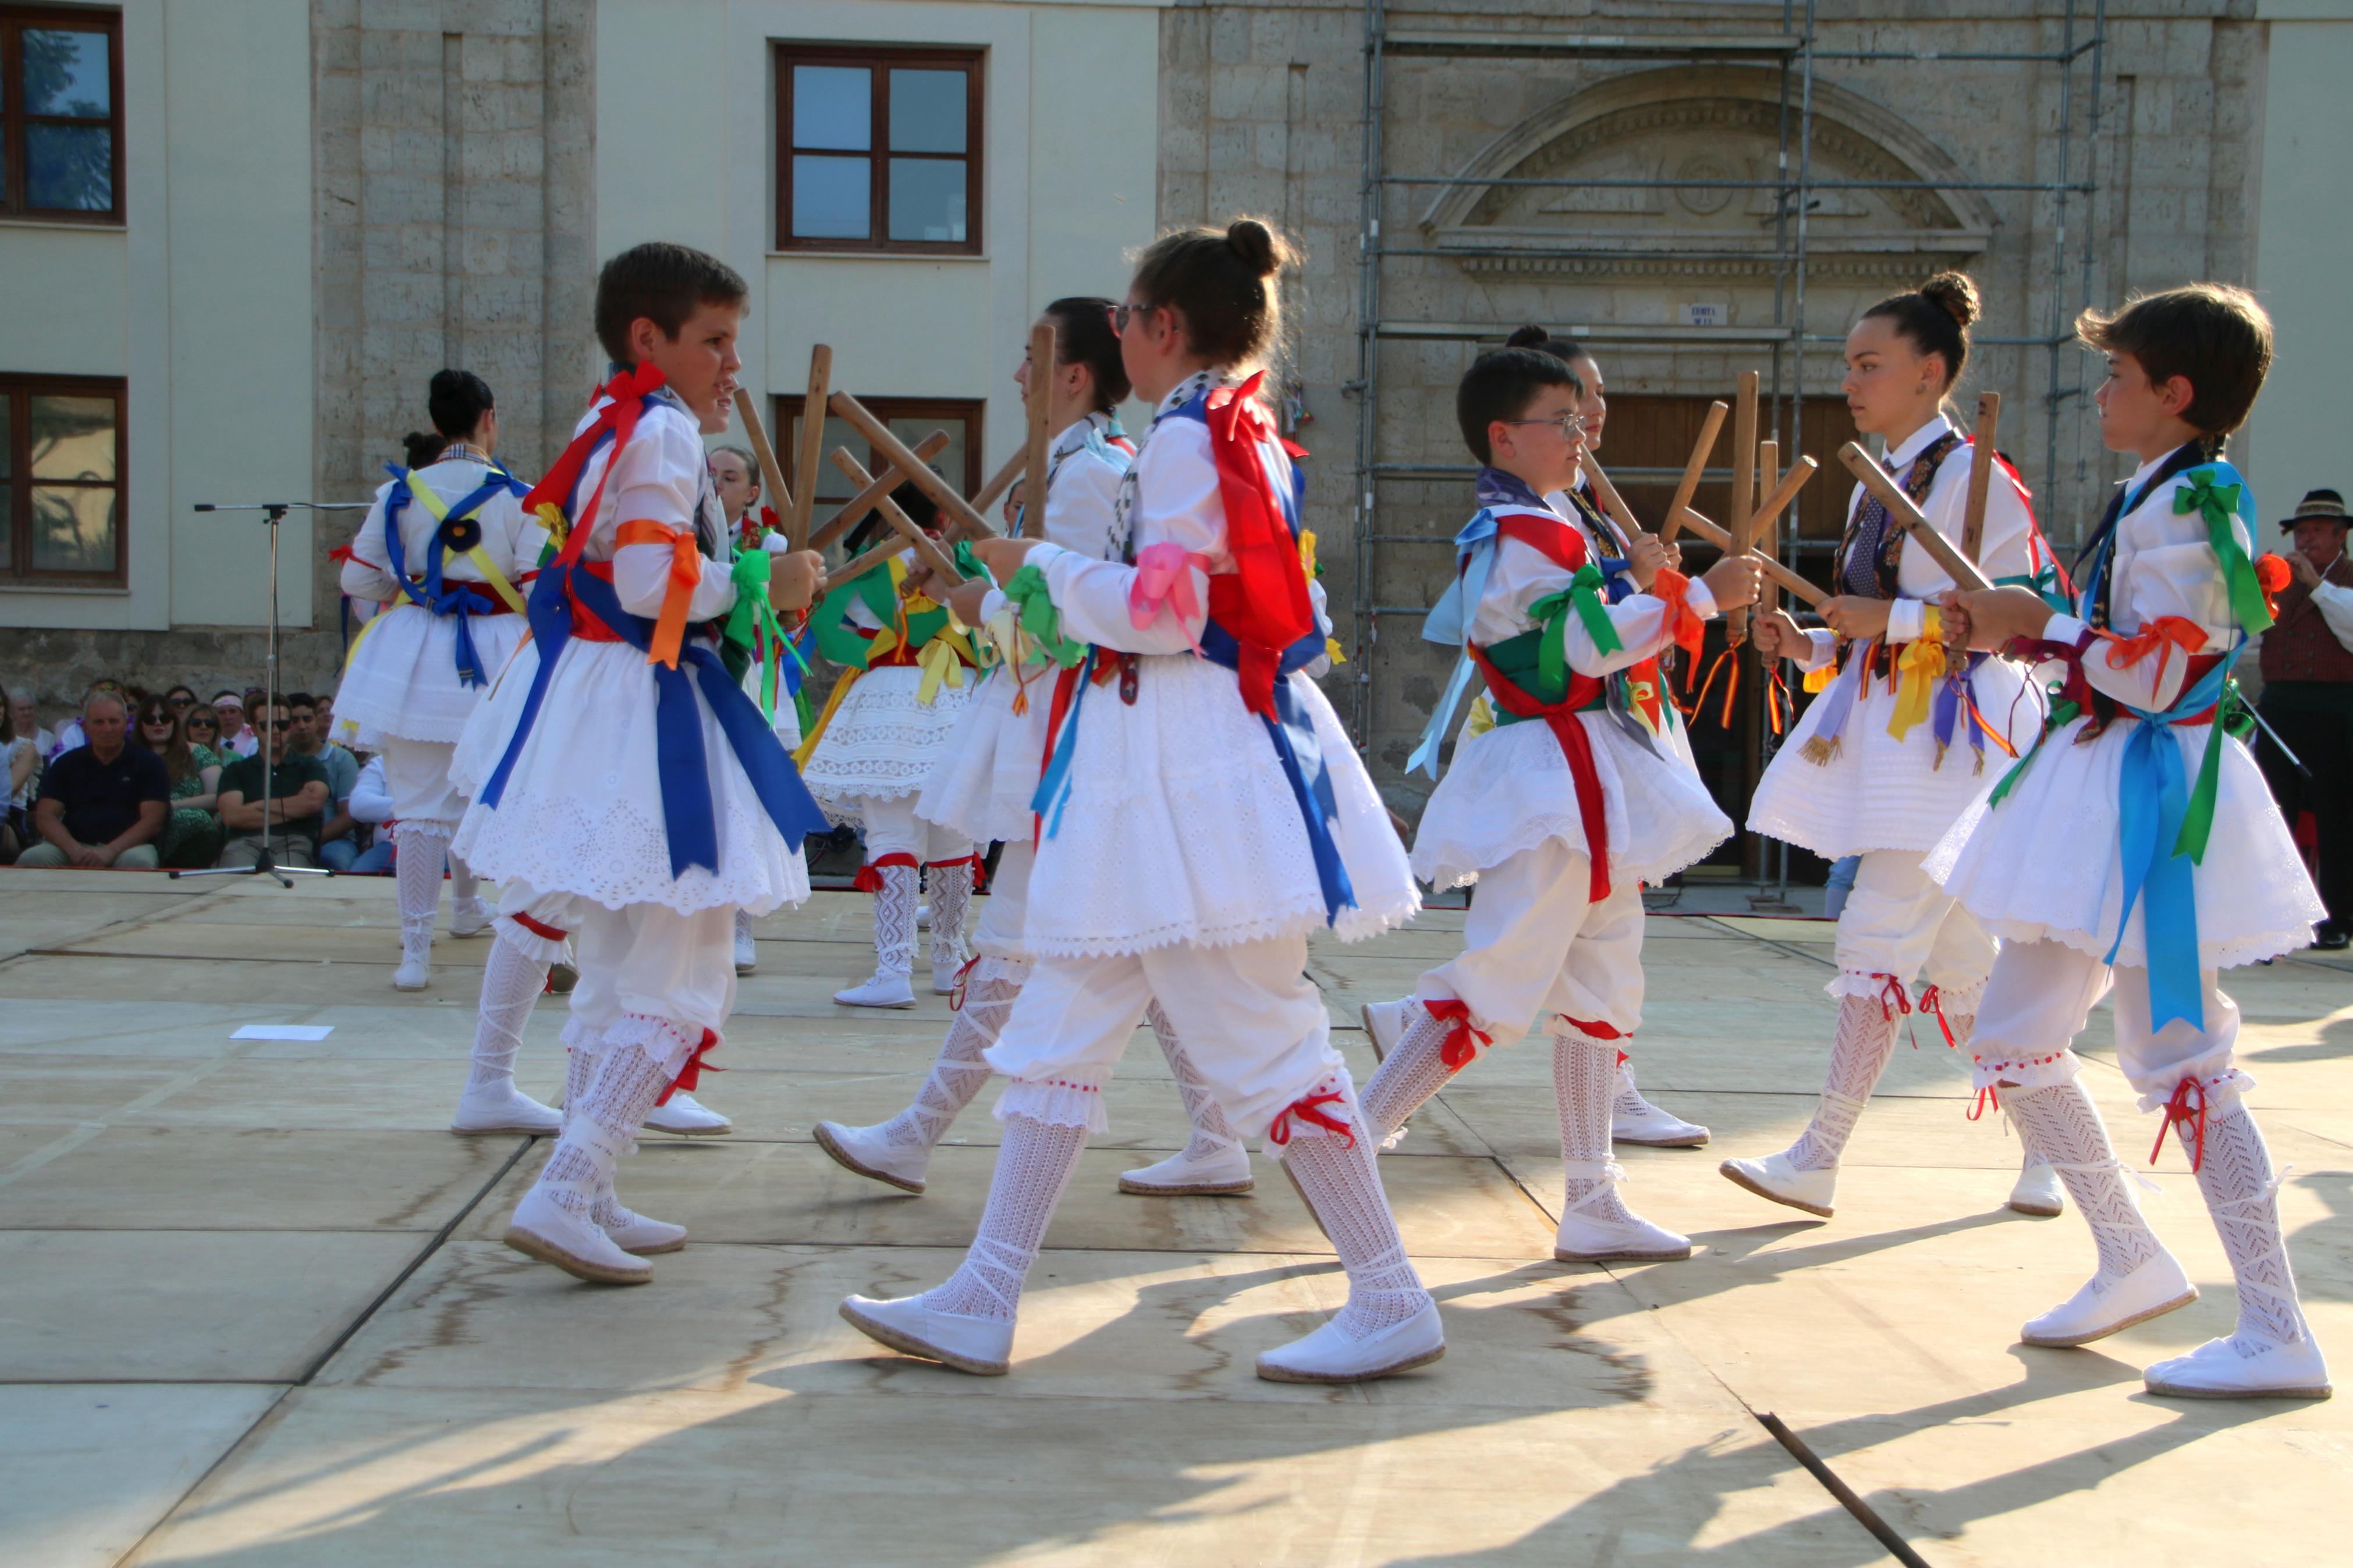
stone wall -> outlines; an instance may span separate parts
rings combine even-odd
[[[1368,647],[1356,622],[1356,458],[1365,8],[1348,0],[1178,5],[1163,18],[1161,218],[1167,224],[1216,221],[1247,211],[1282,219],[1307,253],[1291,286],[1288,363],[1309,416],[1310,507],[1341,641],[1362,655]],[[2256,129],[2264,40],[2248,0],[2110,0],[2093,206],[2073,202],[2065,236],[2066,270],[2053,292],[2054,203],[2046,193],[1994,191],[1973,196],[1988,237],[1967,262],[1988,299],[1983,336],[2044,336],[2073,317],[2088,240],[2094,300],[2195,279],[2246,276],[2261,152]],[[1965,180],[2027,183],[2060,178],[2061,73],[2051,64],[1821,61],[1816,80],[1862,124],[1902,133]],[[1659,320],[1681,294],[1728,296],[1736,321],[1770,321],[1770,278],[1725,282],[1688,267],[1556,271],[1469,266],[1451,256],[1392,260],[1383,268],[1380,314],[1390,319],[1562,323]],[[1662,70],[1661,61],[1393,58],[1387,68],[1386,165],[1392,174],[1457,174],[1530,118],[1630,72]],[[2119,468],[2099,447],[2086,399],[2070,395],[2047,419],[2051,356],[2042,349],[1987,344],[1973,359],[1964,397],[1989,387],[2005,394],[2004,447],[2020,458],[2053,537],[2072,538]],[[2064,41],[2061,0],[1829,0],[1818,9],[1820,49],[2055,51]],[[1388,10],[1390,31],[1778,32],[1780,5],[1622,0],[1445,1]],[[1436,696],[1446,661],[1407,616],[1383,617],[1369,658],[1335,672],[1326,688],[1368,744],[1378,775],[1402,804],[1418,791],[1398,778],[1404,756]],[[1378,357],[1381,460],[1466,463],[1452,426],[1451,388],[1477,345],[1388,342]],[[1671,351],[1611,349],[1606,365],[1612,392],[1725,395],[1737,368],[1764,363],[1764,350],[1694,345]],[[1450,534],[1470,511],[1461,482],[1383,482],[1377,531]],[[1375,605],[1427,605],[1444,579],[1445,550],[1381,544],[1369,597]],[[1809,289],[1809,331],[1835,335],[1896,279],[1822,266]],[[1377,199],[1389,243],[1430,249],[1434,190],[1387,188]],[[2077,70],[2067,178],[2084,178],[2088,72]],[[1816,396],[1834,390],[1840,369],[1834,342],[1810,349],[1803,386]],[[2074,350],[2058,362],[2067,391],[2097,379]],[[1671,82],[1716,67],[1665,66]]]
[[[323,500],[366,500],[383,480],[382,463],[401,458],[403,433],[429,426],[424,402],[427,378],[445,365],[474,370],[491,384],[500,406],[502,460],[533,479],[560,449],[600,365],[587,321],[594,287],[594,0],[312,0],[317,416],[313,494]],[[267,638],[259,629],[183,626],[165,632],[123,634],[10,629],[0,633],[0,668],[36,671],[45,711],[69,702],[100,674],[161,689],[182,681],[206,691],[259,682]],[[348,541],[358,513],[324,514],[315,532],[315,625],[286,628],[280,651],[283,681],[289,689],[331,687],[343,654],[336,563],[327,551]]]

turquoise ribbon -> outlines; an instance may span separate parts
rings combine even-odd
[[[2191,801],[2189,782],[2171,727],[2219,702],[2229,677],[2231,661],[2227,657],[2164,710],[2157,712],[2128,709],[2140,721],[2127,741],[2120,778],[2120,851],[2125,881],[2117,931],[2104,962],[2114,964],[2135,906],[2144,897],[2145,942],[2151,1030],[2160,1030],[2176,1018],[2187,1018],[2204,1029],[2193,858],[2179,842]]]

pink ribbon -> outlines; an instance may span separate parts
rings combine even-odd
[[[1193,651],[1198,656],[1202,651],[1192,626],[1206,617],[1194,591],[1189,569],[1198,566],[1206,576],[1213,563],[1208,556],[1188,552],[1176,542],[1164,542],[1145,547],[1137,555],[1134,579],[1128,599],[1132,625],[1138,630],[1150,629],[1164,608],[1173,609]]]

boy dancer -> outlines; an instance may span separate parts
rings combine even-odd
[[[576,932],[581,969],[564,1039],[572,1055],[561,1138],[505,1233],[508,1245],[588,1280],[638,1284],[651,1276],[640,1255],[683,1246],[685,1231],[631,1214],[613,1197],[614,1165],[649,1111],[680,1088],[691,1088],[733,1002],[733,910],[764,912],[808,894],[798,841],[823,822],[780,744],[721,661],[715,626],[747,594],[795,609],[812,600],[821,570],[814,553],[755,554],[733,564],[726,526],[710,482],[700,434],[725,428],[746,286],[723,262],[687,247],[656,242],[613,258],[599,274],[595,326],[617,372],[527,504],[564,538],[530,598],[531,639],[467,730],[453,771],[472,800],[458,831],[458,851],[504,886],[482,1010],[529,1005],[543,965]]]
[[[2327,1396],[2327,1367],[2299,1307],[2278,1215],[2270,1155],[2241,1094],[2253,1081],[2232,1063],[2240,1010],[2217,984],[2218,972],[2302,948],[2324,910],[2253,758],[2231,730],[2238,698],[2229,672],[2244,640],[2273,624],[2265,593],[2286,585],[2282,563],[2251,561],[2253,500],[2220,448],[2252,407],[2272,358],[2272,324],[2252,297],[2236,288],[2200,283],[2140,299],[2111,318],[2087,311],[2076,330],[2109,363],[2096,397],[2105,445],[2140,458],[2077,562],[2074,614],[2058,613],[2030,589],[2002,588],[1949,596],[1947,640],[1989,649],[2022,639],[2037,657],[2065,661],[2066,681],[2041,743],[1959,820],[1926,866],[1947,891],[2003,938],[1971,1042],[1978,1090],[2007,1108],[2030,1147],[2057,1169],[2094,1234],[2098,1270],[2072,1299],[2024,1325],[2028,1344],[2077,1346],[2189,1303],[2198,1292],[2143,1219],[2094,1103],[2080,1084],[2073,1039],[2112,982],[2118,1067],[2180,1138],[2232,1263],[2238,1291],[2237,1331],[2146,1370],[2150,1393],[2193,1397]]]
[[[1466,658],[1433,716],[1415,763],[1433,757],[1474,665],[1498,709],[1495,728],[1462,741],[1418,829],[1412,868],[1436,889],[1481,882],[1466,922],[1466,952],[1425,975],[1414,999],[1366,1013],[1384,1062],[1362,1095],[1372,1134],[1382,1139],[1486,1047],[1517,1039],[1543,1014],[1551,1036],[1567,1182],[1555,1255],[1563,1261],[1685,1258],[1689,1239],[1637,1217],[1616,1195],[1622,1172],[1609,1156],[1618,1043],[1640,1026],[1642,880],[1657,880],[1705,856],[1731,829],[1702,784],[1654,660],[1672,642],[1695,648],[1704,617],[1755,600],[1759,574],[1754,557],[1727,558],[1694,584],[1670,566],[1665,546],[1645,534],[1619,558],[1608,535],[1555,511],[1540,498],[1574,484],[1582,450],[1581,384],[1563,361],[1532,349],[1508,347],[1481,357],[1458,388],[1457,413],[1465,442],[1481,463],[1480,512],[1458,538],[1460,574],[1426,625],[1432,640],[1462,641]],[[1633,591],[1609,603],[1604,575],[1628,577]]]

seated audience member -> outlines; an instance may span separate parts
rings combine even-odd
[[[291,726],[287,704],[282,700],[262,710],[258,744],[268,747],[268,797],[265,801],[264,754],[238,758],[225,766],[219,777],[219,813],[227,840],[216,863],[222,867],[249,867],[259,862],[266,833],[273,863],[318,869],[317,837],[331,796],[326,770],[318,760],[291,752],[289,746]]]
[[[100,690],[86,698],[79,723],[88,742],[55,759],[44,776],[35,807],[34,825],[40,839],[19,857],[19,867],[155,868],[159,863],[157,844],[166,823],[169,784],[162,759],[128,741],[129,717],[124,700],[111,690]]]
[[[307,692],[296,692],[285,699],[290,714],[288,752],[318,761],[326,771],[330,790],[330,806],[320,832],[319,849],[322,863],[339,871],[347,869],[358,848],[354,831],[359,825],[345,808],[356,784],[361,764],[352,752],[328,739],[326,729],[320,720],[318,700]]]
[[[37,702],[30,683],[13,690],[9,698],[9,707],[16,734],[21,737],[28,737],[33,741],[38,758],[45,762],[53,753],[54,737],[52,731],[38,723]]]
[[[151,699],[142,707],[137,726],[139,742],[163,760],[171,788],[171,812],[159,847],[163,865],[173,868],[195,868],[212,865],[221,847],[221,831],[216,814],[217,784],[224,760],[208,747],[195,742],[185,712],[175,714],[166,699]]]
[[[70,717],[58,727],[47,754],[52,760],[85,744],[88,739],[79,717]],[[123,703],[126,713],[136,711],[136,700],[126,693],[121,684],[111,679],[102,679],[90,684],[85,690],[84,699],[85,704],[90,697],[102,692],[113,695]]]
[[[8,775],[5,816],[0,816],[0,864],[12,863],[31,838],[30,813],[44,756],[30,729],[33,710],[31,700],[0,690],[0,765]]]
[[[392,799],[381,756],[375,756],[363,766],[347,808],[363,831],[373,832],[374,842],[355,855],[349,868],[337,868],[351,875],[383,875],[391,873],[396,858],[395,835],[391,831]]]
[[[225,689],[216,693],[212,705],[219,717],[221,727],[220,750],[240,757],[254,755],[258,748],[258,741],[247,720],[244,699],[235,690]]]
[[[175,717],[186,713],[197,705],[198,700],[192,689],[185,685],[174,685],[167,689],[163,698]]]

